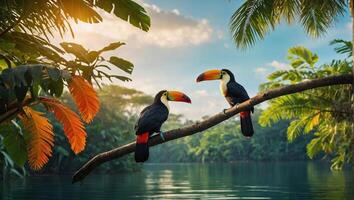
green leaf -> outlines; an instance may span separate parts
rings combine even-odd
[[[148,31],[150,27],[150,18],[147,14],[146,10],[143,7],[131,0],[96,0],[95,5],[103,9],[107,12],[109,13],[113,12],[116,16],[126,21],[127,21],[134,26],[139,28],[145,31]]]
[[[304,133],[308,133],[314,129],[314,127],[316,127],[319,123],[320,113],[316,113],[313,117],[308,120],[306,125],[304,129]]]
[[[105,47],[100,50],[99,49],[99,53],[101,53],[107,51],[111,51],[116,49],[123,45],[125,45],[125,43],[121,42],[114,42],[116,43],[112,43]]]
[[[9,99],[9,93],[8,89],[3,86],[0,85],[0,98],[6,101],[7,103]]]
[[[277,71],[276,71],[270,74],[270,76],[269,74],[267,78],[271,81],[275,81],[274,80],[283,76],[287,73],[289,72],[285,70],[279,70]]]
[[[59,69],[53,67],[49,67],[47,68],[48,74],[48,75],[52,80],[57,81],[61,78],[61,74]]]
[[[23,66],[18,66],[15,68],[14,69],[15,81],[15,85],[18,86],[27,86],[28,81],[30,83],[31,81],[29,80],[27,81],[25,76],[28,70],[28,66],[27,66],[21,65]]]
[[[64,84],[62,79],[57,79],[59,80],[55,81],[51,79],[44,79],[40,84],[42,89],[48,94],[53,95],[57,97],[59,97],[61,96],[63,92]]]
[[[40,92],[40,86],[38,82],[34,82],[31,88],[30,87],[31,97],[36,99],[36,97],[37,99]]]
[[[13,49],[15,48],[16,44],[7,40],[0,40],[0,49],[4,49],[8,50]]]
[[[289,141],[289,142],[293,142],[297,137],[303,133],[303,129],[306,123],[306,119],[296,119],[291,122],[289,127],[288,128],[287,133],[287,137]]]
[[[76,56],[76,57],[82,61],[87,63],[86,56],[88,53],[88,52],[82,45],[74,43],[62,42],[64,43],[60,43],[60,44],[64,50],[68,53],[70,53]]]
[[[35,83],[40,81],[42,78],[43,70],[44,66],[42,65],[33,65],[29,67],[31,76],[33,81],[34,83],[35,81]]]
[[[299,59],[300,60],[304,63],[306,63],[311,67],[313,67],[316,63],[318,60],[318,56],[315,54],[314,54],[308,49],[304,47],[300,46],[296,46],[291,48],[288,50],[288,58],[292,63],[295,62],[295,69],[303,64],[298,64],[300,63]]]
[[[308,155],[311,159],[322,150],[322,143],[321,138],[315,138],[311,140],[308,144],[306,148],[307,148],[307,153]]]
[[[122,81],[127,82],[131,81],[131,79],[127,77],[123,76],[114,75],[110,76],[110,81],[112,77],[113,78],[116,78]]]
[[[98,60],[99,52],[95,51],[90,51],[86,56],[86,61],[87,59],[88,63],[91,63],[94,62],[97,58]]]
[[[351,41],[347,41],[340,39],[336,39],[332,41],[331,40],[330,45],[338,45],[338,46],[334,48],[337,53],[343,54],[347,54],[349,59],[350,56],[352,56],[352,43]]]
[[[57,81],[52,81],[50,86],[51,88],[51,95],[54,95],[55,97],[59,97],[61,96],[63,92],[64,84],[62,79],[58,79]]]
[[[27,153],[25,141],[23,137],[24,136],[22,136],[16,132],[10,132],[12,133],[7,133],[5,137],[4,138],[3,143],[8,154],[14,162],[14,163],[20,167],[24,166],[25,163],[27,159]]]
[[[7,62],[3,59],[0,58],[0,72],[3,68],[4,69],[8,68],[8,66]]]
[[[11,158],[9,154],[8,156],[8,153],[4,151],[0,151],[0,152],[4,157],[4,159],[7,164],[4,166],[8,165],[12,167],[14,166],[14,162]]]
[[[297,68],[303,64],[304,64],[304,61],[299,59],[297,59],[292,61],[291,62],[290,64],[293,68]]]
[[[29,87],[25,86],[21,85],[23,86],[15,86],[14,89],[17,100],[18,103],[20,104],[24,99],[27,93],[28,89],[28,88]]]
[[[102,17],[93,9],[89,2],[80,0],[61,0],[60,2],[63,10],[71,16],[75,21],[80,20],[87,23],[98,23],[102,21]]]
[[[55,148],[55,152],[56,151],[60,154],[67,157],[68,156],[71,154],[64,148],[60,146],[56,146]]]
[[[121,58],[120,58],[113,56],[111,56],[109,62],[111,63],[122,70],[130,74],[131,74],[134,67],[134,65],[130,62]]]
[[[14,69],[10,68],[12,69],[4,69],[1,73],[1,78],[3,82],[7,88],[13,88],[15,83]]]

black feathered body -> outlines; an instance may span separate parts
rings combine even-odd
[[[227,89],[225,97],[228,102],[231,105],[229,106],[234,106],[247,100],[250,99],[248,94],[244,87],[238,83],[234,81],[229,81],[227,84]],[[254,109],[252,107],[251,111],[253,112]]]
[[[138,135],[147,132],[151,135],[156,132],[159,132],[161,127],[163,123],[167,120],[169,112],[166,106],[161,102],[154,102],[153,104],[147,107],[141,112],[138,120],[135,126],[136,135]]]
[[[160,132],[161,127],[163,123],[167,120],[169,112],[168,108],[162,103],[160,99],[161,95],[157,95],[153,104],[143,109],[135,126],[136,136],[137,134],[135,153],[135,162],[145,162],[149,157],[149,147],[148,142],[151,135],[156,132]]]
[[[235,81],[231,80],[227,83],[226,87],[226,91],[224,93],[226,99],[230,105],[230,106],[234,106],[243,102],[249,99],[250,99],[248,94],[244,87]],[[242,134],[247,137],[251,137],[254,133],[252,121],[251,116],[251,112],[255,112],[253,107],[248,111],[246,111],[240,112],[240,116],[241,130]]]

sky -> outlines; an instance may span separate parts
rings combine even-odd
[[[164,89],[182,91],[192,98],[192,104],[170,102],[171,113],[183,114],[186,118],[197,120],[205,116],[217,113],[229,107],[225,100],[220,94],[218,81],[211,81],[199,83],[195,82],[196,77],[204,71],[209,69],[224,68],[230,69],[234,74],[237,82],[243,85],[251,96],[257,94],[259,84],[265,82],[267,74],[279,69],[286,69],[288,65],[286,58],[287,50],[292,46],[303,45],[319,55],[322,64],[338,57],[328,43],[332,40],[338,38],[350,40],[351,36],[350,26],[351,20],[348,14],[340,18],[329,30],[325,36],[315,39],[307,36],[299,24],[288,25],[283,23],[267,35],[265,40],[256,42],[256,45],[245,51],[237,49],[232,39],[229,29],[230,17],[243,1],[237,0],[139,0],[140,4],[144,6],[151,18],[151,28],[147,33],[136,28],[114,16],[99,10],[103,17],[103,22],[98,24],[90,24],[80,23],[72,25],[75,33],[75,39],[68,34],[61,38],[56,37],[55,42],[67,41],[80,43],[88,49],[93,50],[99,49],[110,43],[120,41],[127,45],[103,55],[108,57],[114,55],[131,61],[135,66],[131,76],[132,82],[125,82],[117,81],[113,84],[137,89],[151,95],[155,95],[159,91]],[[111,73],[125,75],[118,68]]]

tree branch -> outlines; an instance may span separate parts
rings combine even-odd
[[[19,105],[17,102],[15,102],[11,104],[7,107],[7,109],[6,113],[1,114],[0,117],[0,124],[6,121],[8,121],[14,118],[18,114],[22,111],[21,107],[28,106],[32,106],[38,103],[38,101],[36,101],[32,98],[27,96],[23,102],[22,102],[20,106]]]
[[[165,142],[158,136],[155,136],[149,140],[149,146],[153,146],[172,140],[194,134],[208,129],[230,118],[240,112],[248,109],[253,106],[261,103],[265,101],[285,95],[296,93],[315,88],[332,85],[347,84],[352,84],[352,76],[348,74],[349,75],[343,75],[333,76],[307,81],[270,90],[260,93],[253,97],[249,100],[244,102],[225,111],[212,116],[207,119],[189,126],[172,130],[165,132]],[[100,165],[111,160],[119,158],[135,151],[135,142],[133,142],[106,152],[103,152],[95,156],[85,164],[73,175],[72,182],[74,183],[82,180],[93,170]]]

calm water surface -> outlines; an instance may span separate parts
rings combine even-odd
[[[330,172],[328,164],[287,162],[277,163],[250,163],[220,164],[165,164],[161,165],[145,164],[143,172],[109,175],[93,175],[88,177],[82,185],[78,184],[72,185],[70,176],[50,176],[28,177],[24,180],[14,180],[2,184],[0,190],[0,199],[8,200],[55,199],[83,199],[87,200],[98,199],[347,199],[354,200],[354,188],[351,171],[347,170],[340,172]]]

